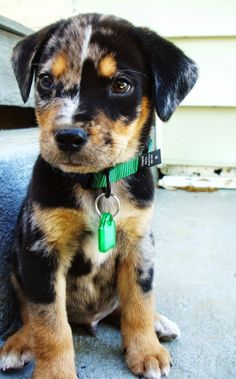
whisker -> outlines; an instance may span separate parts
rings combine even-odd
[[[41,63],[33,63],[32,66],[43,66],[43,64]]]
[[[79,110],[76,112],[72,114],[75,116],[86,113],[88,111],[84,110]]]
[[[130,144],[121,143],[117,142],[113,142],[113,144],[111,145],[116,146],[121,146],[131,148],[132,148],[134,147]]]

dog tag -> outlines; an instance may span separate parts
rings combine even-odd
[[[116,225],[112,215],[108,212],[106,213],[102,213],[101,215],[100,222],[98,230],[98,243],[99,251],[104,253],[108,251],[116,246]]]

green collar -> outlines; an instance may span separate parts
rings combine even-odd
[[[111,183],[114,183],[118,181],[134,174],[141,169],[150,167],[155,166],[161,163],[161,153],[159,148],[158,150],[152,151],[147,152],[135,157],[128,161],[120,163],[113,167],[107,169],[101,172],[96,173],[84,174],[72,174],[72,178],[77,182],[79,182],[84,189],[93,189],[106,188],[107,190]],[[152,143],[150,140],[149,149]]]
[[[112,183],[116,182],[137,172],[139,167],[139,157],[130,160],[126,162],[120,163],[113,167],[113,168],[109,169],[109,182]],[[92,173],[93,177],[91,185],[92,188],[102,188],[107,186],[107,177],[105,173],[103,172],[100,172],[96,173]]]

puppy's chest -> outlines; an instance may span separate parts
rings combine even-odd
[[[98,266],[102,264],[109,259],[111,255],[115,255],[114,251],[111,250],[105,253],[100,253],[98,246],[98,232],[99,226],[101,219],[101,215],[98,214],[95,208],[95,201],[93,197],[89,196],[83,196],[80,200],[80,205],[82,209],[82,212],[84,224],[84,229],[81,237],[78,242],[81,249],[83,253],[87,260],[90,260],[93,265]],[[117,233],[121,232],[123,228],[123,224],[127,219],[127,222],[132,212],[131,208],[129,212],[125,211],[125,201],[118,195],[121,202],[121,206],[117,215],[114,219],[116,225],[116,229]],[[104,211],[108,211],[112,214],[116,213],[117,207],[117,203],[113,200],[108,200],[104,197],[99,203],[99,210],[103,213]],[[117,241],[118,246],[120,241]]]
[[[49,246],[57,251],[61,259],[67,265],[71,263],[76,255],[83,255],[86,262],[90,262],[94,266],[99,266],[105,262],[115,251],[119,250],[119,254],[122,254],[124,239],[128,248],[129,241],[133,243],[145,234],[148,221],[151,211],[151,207],[141,209],[131,202],[120,188],[115,187],[113,190],[115,195],[120,199],[120,208],[118,213],[114,220],[116,224],[117,236],[117,248],[106,253],[101,253],[98,248],[98,230],[100,217],[95,208],[95,198],[93,193],[82,191],[78,192],[77,197],[77,205],[73,208],[57,208],[44,210],[37,206],[34,209],[34,215],[36,219],[36,223],[43,232]],[[104,208],[112,214],[116,212],[117,208],[117,204],[113,199],[108,200],[104,198],[99,207],[102,213]]]
[[[140,208],[133,202],[129,199],[128,194],[123,186],[118,184],[113,187],[112,191],[119,200],[120,204],[112,197],[108,199],[104,196],[98,204],[98,207],[101,213],[105,212],[109,212],[113,215],[115,215],[113,219],[116,226],[116,235],[117,245],[115,251],[118,250],[120,256],[124,247],[124,241],[127,248],[130,242],[133,244],[145,235],[147,226],[151,213],[152,207]],[[82,196],[80,199],[84,221],[84,228],[85,232],[80,242],[80,245],[86,257],[97,264],[101,264],[107,260],[112,255],[114,255],[114,250],[109,251],[106,253],[101,253],[98,248],[98,230],[101,217],[97,212],[95,208],[95,201],[93,197],[89,196]],[[108,228],[108,233],[111,233]]]
[[[67,309],[68,317],[70,321],[82,324],[93,324],[111,312],[117,305],[116,282],[118,249],[111,250],[106,253],[101,253],[98,248],[98,229],[100,218],[94,207],[94,199],[89,196],[85,196],[80,199],[80,207],[82,210],[81,217],[83,217],[83,222],[84,228],[80,237],[77,241],[77,248],[72,259],[71,265],[68,272],[67,283]]]

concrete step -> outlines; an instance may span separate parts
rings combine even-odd
[[[18,130],[0,131],[0,220],[0,335],[4,333],[15,317],[16,310],[15,301],[9,282],[9,273],[10,253],[14,229],[15,224],[19,208],[25,194],[32,170],[33,164],[38,154],[38,129],[24,129]]]

